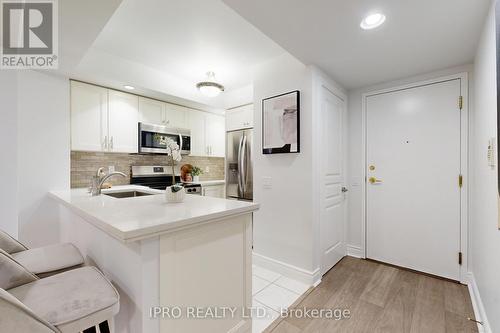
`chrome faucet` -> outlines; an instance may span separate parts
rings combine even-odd
[[[127,175],[121,172],[112,172],[106,175],[104,174],[103,169],[104,168],[99,168],[95,176],[92,177],[92,185],[90,191],[92,196],[97,196],[101,194],[103,185],[106,180],[113,176],[118,175],[126,178],[128,176]]]

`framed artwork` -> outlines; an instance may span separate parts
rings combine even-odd
[[[262,134],[263,154],[296,153],[300,152],[300,91],[293,91],[287,93],[263,99],[262,104]]]
[[[496,62],[497,66],[496,70],[497,86],[497,134],[496,151],[497,157],[500,157],[500,137],[498,133],[500,133],[500,1],[496,1],[495,14],[496,36]],[[497,196],[499,216],[498,219],[498,227],[500,230],[500,169],[497,164],[498,181],[497,182]]]

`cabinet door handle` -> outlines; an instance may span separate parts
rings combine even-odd
[[[108,140],[108,138],[109,137],[105,136],[103,141],[102,144],[103,149],[107,149],[108,147],[108,142],[107,144]]]
[[[110,143],[110,149],[113,149],[114,143],[113,136],[111,136]]]

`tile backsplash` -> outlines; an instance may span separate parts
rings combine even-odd
[[[116,171],[120,171],[130,176],[126,179],[121,177],[112,177],[109,182],[114,185],[122,185],[129,184],[130,180],[131,165],[168,165],[166,156],[160,155],[144,155],[119,153],[89,152],[71,151],[71,188],[75,188],[88,187],[91,178],[96,172],[99,167],[103,167],[107,173],[108,166],[114,166]],[[199,167],[205,172],[200,176],[200,180],[220,180],[225,178],[224,172],[225,168],[224,162],[224,158],[216,157],[206,157],[184,156],[180,164],[191,164]],[[209,172],[204,171],[208,165]]]

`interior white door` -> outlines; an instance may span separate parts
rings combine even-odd
[[[321,121],[322,125],[321,132],[323,147],[321,158],[321,206],[320,225],[322,260],[322,274],[324,274],[329,270],[341,259],[345,256],[345,243],[344,239],[345,217],[345,195],[343,191],[344,179],[344,168],[343,127],[345,105],[344,101],[325,87],[322,87],[321,110]]]
[[[109,151],[127,153],[138,153],[138,121],[139,117],[138,112],[138,96],[117,91],[109,90]]]
[[[366,98],[367,192],[366,204],[367,222],[367,257],[373,259],[456,280],[460,278],[458,255],[460,248],[460,188],[458,184],[458,178],[460,174],[461,140],[461,114],[458,104],[460,94],[461,80],[456,79],[437,83],[370,96]],[[377,181],[371,183],[370,178]]]

